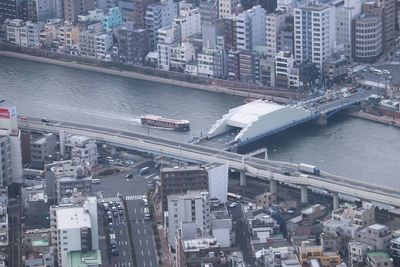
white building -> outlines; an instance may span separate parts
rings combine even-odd
[[[58,266],[67,266],[68,253],[77,251],[86,252],[94,251],[99,249],[99,243],[97,213],[97,202],[95,197],[89,197],[81,204],[69,204],[50,207],[51,241],[58,259]]]
[[[366,255],[367,251],[373,250],[372,246],[368,245],[364,243],[354,241],[350,241],[348,244],[349,263],[350,267],[355,266],[360,266],[361,263],[364,262]]]
[[[388,250],[390,246],[391,233],[386,225],[374,224],[372,225],[362,229],[357,233],[357,237],[356,240],[365,244],[372,246],[373,250]]]
[[[291,53],[289,52],[280,51],[280,52],[275,55],[275,79],[276,79],[275,83],[279,85],[283,85],[278,83],[280,78],[284,83],[285,81],[287,86],[288,82],[289,74],[291,74],[293,70],[295,61]]]
[[[208,183],[209,193],[210,199],[216,199],[221,203],[226,203],[227,201],[228,185],[229,165],[226,164],[217,166],[212,165],[206,168],[208,173]]]
[[[170,47],[169,58],[170,70],[179,71],[183,72],[185,69],[187,63],[195,60],[195,49],[191,43],[187,42],[186,42],[179,45],[172,46]]]
[[[7,23],[7,41],[14,45],[26,47],[39,47],[39,39],[41,28],[42,30],[43,23],[34,23],[30,21],[25,22],[19,19],[13,19]]]
[[[0,182],[2,186],[6,186],[12,183],[22,183],[22,160],[21,147],[20,132],[18,128],[17,122],[17,118],[16,107],[10,104],[4,100],[0,102],[0,142],[2,145],[0,149],[0,155],[1,159],[0,166]]]
[[[148,33],[149,37],[150,47],[150,51],[156,50],[157,46],[158,34],[158,30],[163,27],[171,26],[174,20],[178,13],[178,4],[172,0],[163,0],[158,3],[151,4],[147,7],[146,11],[145,20],[145,27]]]
[[[279,34],[284,24],[287,17],[293,13],[287,12],[283,9],[280,9],[273,13],[267,14],[266,17],[266,40],[267,56],[269,57],[273,57],[277,52],[278,54],[278,46]]]
[[[351,220],[353,224],[363,227],[368,226],[375,223],[375,206],[372,204],[367,202],[363,202],[361,207],[357,207],[355,204],[344,203],[340,205],[339,209],[332,211],[332,219],[338,221],[342,221],[346,219]]]
[[[331,56],[335,43],[335,28],[336,24],[335,7],[324,4],[309,3],[309,4],[294,9],[294,22],[295,30],[294,34],[295,44],[295,58],[298,63],[304,62],[308,60],[316,65],[321,71],[323,62]]]
[[[229,18],[234,15],[235,15],[235,11],[238,6],[240,3],[240,1],[238,0],[220,0],[219,3],[219,18]]]
[[[265,36],[266,32],[265,28],[266,22],[266,11],[259,5],[251,7],[252,8],[243,12],[237,16],[236,27],[237,50],[251,50],[257,46],[265,46]]]
[[[345,56],[349,59],[352,59],[352,38],[353,34],[352,25],[352,21],[360,16],[361,12],[361,8],[362,2],[361,0],[345,0],[343,5],[336,8],[336,43],[343,46],[345,52]]]
[[[170,48],[176,41],[176,28],[173,26],[167,26],[169,27],[164,27],[158,30],[158,41],[157,45],[158,61],[158,68],[164,70],[169,70],[170,66]]]
[[[176,244],[176,233],[179,228],[181,223],[186,222],[192,222],[196,223],[197,228],[201,230],[204,233],[209,233],[210,229],[210,200],[208,192],[200,191],[189,191],[185,194],[168,195],[168,219],[167,217],[168,225],[168,232],[168,242],[171,247],[175,248]]]
[[[104,16],[104,13],[102,9],[96,9],[88,11],[88,14],[84,15],[85,14],[78,15],[78,21],[81,22],[91,22],[102,21]]]
[[[102,60],[111,60],[110,55],[108,52],[111,47],[113,44],[113,37],[112,33],[108,32],[109,33],[104,33],[96,36],[96,58]]]
[[[62,133],[60,133],[60,154],[65,157],[68,156],[73,160],[77,162],[84,162],[90,165],[90,167],[97,165],[97,147],[96,140],[84,136],[70,135],[65,135]]]
[[[197,33],[201,33],[201,17],[200,12],[198,8],[189,8],[179,6],[179,14],[178,16],[174,18],[174,23],[177,27],[178,35],[178,41],[180,42],[184,42],[188,39],[187,38]]]

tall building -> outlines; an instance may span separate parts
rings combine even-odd
[[[219,18],[229,18],[235,15],[235,11],[240,3],[240,1],[238,0],[219,0],[219,11],[218,9]]]
[[[47,19],[53,18],[57,17],[56,6],[56,1],[52,0],[29,0],[27,1],[28,9],[28,20],[35,22],[41,21],[45,21]]]
[[[334,47],[335,37],[335,8],[331,6],[324,4],[309,3],[309,4],[294,9],[295,35],[295,58],[298,63],[300,63],[308,61],[314,63],[321,72],[324,61],[331,56]]]
[[[396,18],[395,13],[396,8],[395,5],[395,0],[378,0],[378,3],[383,6],[384,10],[383,19],[383,47],[384,53],[388,53],[391,50],[395,40],[395,22]]]
[[[245,11],[238,15],[236,19],[236,30],[237,50],[253,50],[257,46],[265,46],[265,36],[266,32],[265,27],[266,23],[265,10],[261,6],[257,5],[248,10]]]
[[[114,35],[117,41],[116,46],[118,50],[117,58],[118,62],[125,64],[142,65],[144,61],[145,56],[149,53],[149,44],[148,35],[147,31],[143,29],[133,30],[129,30],[125,28],[121,28],[116,31],[115,35]]]
[[[12,183],[22,183],[22,160],[21,147],[20,132],[18,128],[17,121],[17,115],[15,106],[2,99],[0,102],[0,141],[1,145],[0,150],[0,156],[2,160],[0,163],[0,178],[1,178],[0,182],[2,186],[6,186]]]
[[[216,0],[200,0],[200,4],[199,9],[200,7],[201,20],[201,24],[211,24],[215,22],[218,18],[218,1]]]
[[[113,29],[115,27],[121,25],[123,20],[120,8],[116,7],[114,7],[109,9],[107,14],[103,16],[102,21],[103,26],[104,30],[109,31]]]
[[[164,0],[160,2],[152,4],[147,7],[145,19],[145,28],[148,32],[149,44],[149,51],[155,51],[157,48],[158,34],[158,30],[164,27],[171,26],[175,17],[177,16],[178,12],[178,4],[172,0]]]
[[[81,252],[79,253],[97,252],[99,245],[97,213],[97,202],[95,197],[89,197],[82,203],[76,203],[53,206],[50,207],[51,234],[51,241],[52,245],[55,249],[56,263],[60,266],[69,266],[67,263],[72,253]],[[100,263],[93,266],[98,266]]]
[[[64,0],[64,16],[65,20],[70,22],[73,23],[77,22],[79,13],[80,14],[85,13],[91,10],[95,9],[95,1],[93,0]]]
[[[174,18],[174,25],[176,26],[178,33],[178,42],[182,43],[183,42],[187,41],[187,38],[195,34],[200,33],[201,33],[201,19],[200,10],[197,8],[186,8],[185,6],[181,7],[180,5],[179,10],[179,14],[178,16]]]
[[[275,84],[277,87],[281,87],[285,88],[289,87],[289,81],[294,69],[295,61],[292,54],[289,52],[281,51],[275,55]]]
[[[167,209],[167,196],[173,194],[178,194],[185,193],[189,190],[208,190],[208,175],[207,171],[204,167],[194,166],[183,166],[185,167],[167,168],[162,168],[160,172],[161,186],[160,194],[160,198],[162,202],[162,207],[165,212]]]
[[[168,195],[167,199],[168,201],[168,240],[169,244],[172,248],[176,248],[176,237],[177,231],[182,223],[192,222],[196,224],[196,228],[201,230],[202,233],[207,234],[210,232],[210,202],[209,195],[207,191],[189,191],[185,194],[176,194]]]
[[[158,30],[158,38],[157,47],[158,61],[157,65],[158,69],[167,70],[169,70],[170,66],[170,56],[169,58],[170,51],[170,47],[171,47],[176,43],[177,39],[177,34],[176,27],[174,26],[168,26],[162,28]]]
[[[354,19],[358,18],[361,13],[361,6],[362,4],[360,0],[345,0],[343,5],[336,8],[336,41],[338,45],[343,45],[344,51],[345,51],[345,55],[347,59],[353,59],[353,47],[352,38],[354,29],[352,23]]]
[[[6,19],[15,19],[19,17],[19,13],[20,5],[25,1],[21,0],[3,0],[1,1],[0,2],[0,22],[2,22]]]
[[[152,4],[156,2],[155,0],[119,0],[117,5],[121,8],[122,14],[124,18],[125,19],[129,21],[133,21],[134,24],[136,29],[144,29],[145,27],[145,19],[147,7]]]
[[[291,13],[285,11],[287,10],[280,9],[282,10],[277,10],[274,12],[266,15],[266,38],[267,56],[270,57],[274,57],[277,52],[279,51],[279,47],[278,47],[281,31],[281,30],[285,24],[286,19]]]
[[[382,17],[370,15],[362,14],[360,17],[354,20],[354,55],[354,60],[358,61],[367,62],[375,62],[379,57],[382,53],[384,44],[383,45],[382,30]]]

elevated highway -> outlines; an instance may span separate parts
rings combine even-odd
[[[164,138],[148,135],[114,129],[76,123],[55,121],[43,122],[36,118],[29,118],[25,121],[19,120],[19,129],[40,132],[67,133],[91,137],[101,142],[131,149],[147,152],[157,155],[166,156],[198,163],[207,163],[228,164],[231,169],[241,171],[241,174],[248,173],[261,179],[270,180],[272,185],[272,190],[276,190],[276,182],[302,186],[302,194],[306,196],[307,188],[309,186],[329,191],[337,199],[337,194],[343,194],[352,196],[360,199],[378,202],[393,206],[400,207],[400,191],[395,189],[367,183],[348,178],[336,176],[322,171],[321,176],[305,175],[298,172],[297,165],[289,163],[272,161],[250,157],[235,153],[187,143],[183,143]],[[284,175],[282,170],[289,170],[292,175]]]

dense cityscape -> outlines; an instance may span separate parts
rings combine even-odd
[[[0,0],[0,266],[49,267],[354,267],[400,267],[400,185],[397,180],[400,163],[398,154],[400,115],[400,0],[257,0],[159,0]],[[277,143],[291,142],[305,132],[312,139],[328,140],[332,134],[338,140],[356,134],[354,127],[347,136],[341,131],[323,132],[331,124],[344,125],[344,118],[382,127],[374,131],[367,128],[375,145],[338,141],[341,148],[335,151],[311,145],[313,158],[292,155],[276,159]],[[355,161],[330,168],[328,152],[339,158],[350,152]],[[372,147],[365,150],[351,149],[351,145]],[[385,169],[383,173],[371,172],[370,168]],[[117,86],[129,88],[122,92]],[[141,90],[148,93],[133,94]]]

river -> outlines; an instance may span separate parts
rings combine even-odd
[[[0,61],[0,96],[5,98],[16,104],[19,114],[59,120],[75,121],[129,130],[158,135],[182,141],[188,141],[194,137],[206,134],[210,126],[230,109],[243,103],[243,99],[233,96],[131,79],[20,60],[2,57]],[[265,144],[268,148],[270,159],[314,164],[331,173],[351,177],[365,181],[400,188],[400,131],[392,127],[341,115],[337,115],[325,126],[309,125],[301,126],[269,139]],[[145,128],[140,125],[140,116],[144,114],[155,114],[178,119],[187,119],[191,121],[191,131],[187,133]]]

